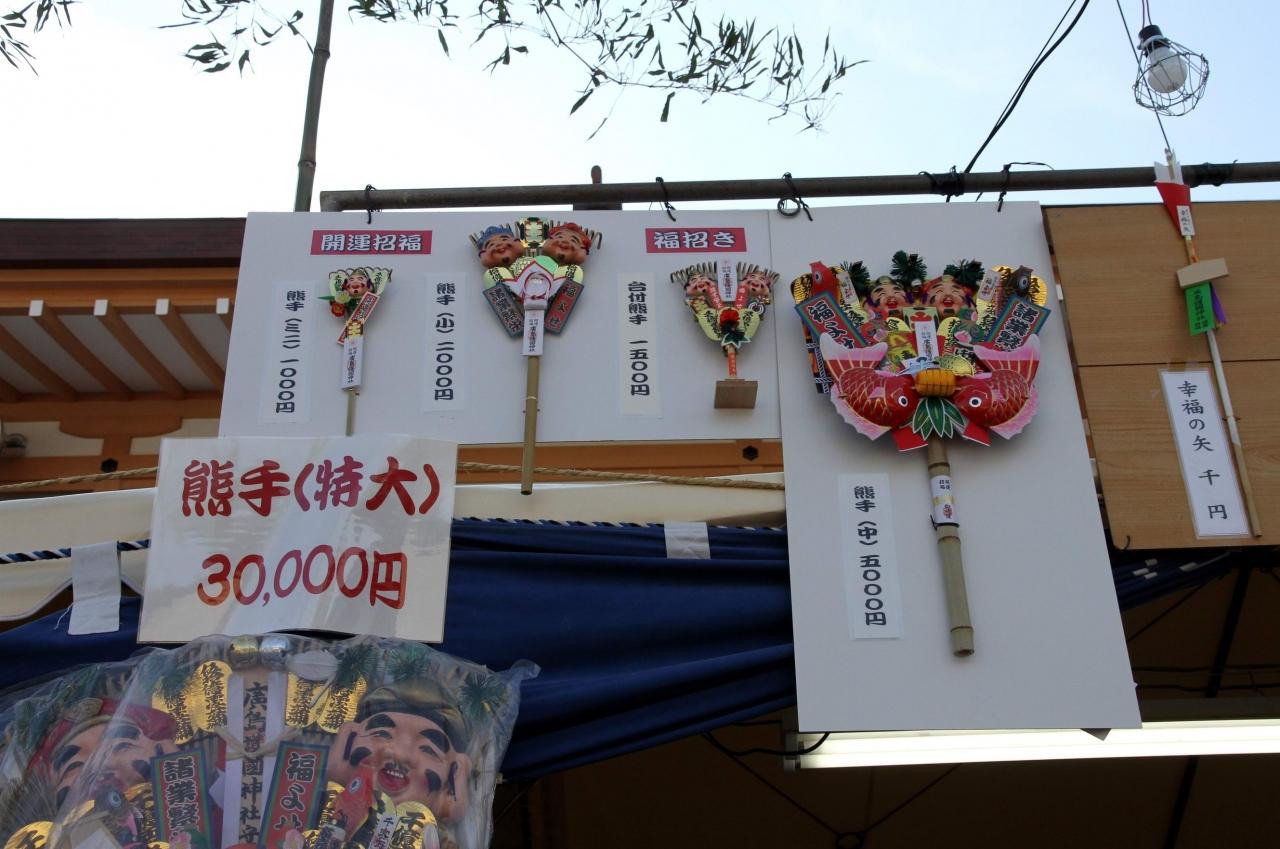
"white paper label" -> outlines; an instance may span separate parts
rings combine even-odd
[[[1182,236],[1187,237],[1193,237],[1195,233],[1192,216],[1191,207],[1187,205],[1179,205],[1177,208],[1179,228]]]
[[[72,591],[73,601],[67,634],[77,635],[115,632],[120,629],[119,610],[121,598],[121,583],[118,548],[115,541],[72,548]]]
[[[935,361],[928,357],[922,356],[902,360],[901,369],[901,373],[904,374],[912,375],[936,365]]]
[[[990,302],[994,298],[1000,277],[994,272],[990,272],[984,277],[976,296],[977,300]]]
[[[458,281],[464,279],[464,275],[431,274],[426,277],[429,302],[425,339],[425,361],[422,412],[432,412],[464,409],[465,404],[465,335],[469,320],[464,309],[466,294]]]
[[[619,275],[617,310],[618,322],[618,375],[619,411],[622,416],[661,417],[660,378],[658,367],[659,336],[653,274]]]
[[[522,350],[524,356],[541,356],[543,352],[544,324],[544,309],[530,309],[527,304],[524,316],[523,345]]]
[[[166,566],[147,570],[139,641],[183,642],[207,634],[244,634],[286,629],[316,629],[427,641],[442,640],[456,461],[455,443],[396,435],[372,434],[351,437],[274,439],[270,438],[164,439],[152,518],[151,562]]]
[[[704,522],[665,522],[664,527],[664,535],[666,547],[666,556],[670,559],[710,559],[708,527]]]
[[[882,474],[840,475],[838,479],[839,509],[842,537],[842,555],[850,637],[855,640],[901,638],[903,634],[899,565],[896,554],[889,477]]]
[[[342,372],[340,384],[340,388],[344,390],[354,389],[360,387],[362,382],[363,356],[363,335],[349,336],[343,342]]]
[[[931,318],[913,318],[911,323],[917,343],[917,350],[920,357],[933,361],[939,357],[939,350],[937,330],[935,323]]]
[[[368,849],[389,849],[398,821],[398,816],[393,810],[378,817],[376,826],[372,835],[369,839]]]
[[[275,283],[266,311],[267,363],[263,373],[259,412],[259,424],[307,423],[310,418],[309,374],[310,370],[309,351],[314,333],[313,306],[316,296],[309,287],[292,283]]]
[[[932,511],[934,524],[959,524],[954,504],[952,492],[952,481],[949,476],[939,475],[931,477],[930,484],[932,499]]]
[[[728,259],[719,259],[717,263],[717,279],[720,298],[724,305],[728,306],[734,303],[737,295],[739,284],[733,262]]]
[[[1249,534],[1248,522],[1239,487],[1231,449],[1219,409],[1214,385],[1209,370],[1161,371],[1161,379],[1197,537],[1244,536]]]

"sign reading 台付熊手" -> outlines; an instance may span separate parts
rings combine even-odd
[[[283,629],[316,629],[429,641],[442,641],[457,444],[398,435],[372,435],[351,437],[282,439],[246,438],[164,440],[152,524],[153,531],[139,641],[184,641],[208,634],[260,633]]]

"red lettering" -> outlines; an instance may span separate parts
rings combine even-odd
[[[370,606],[380,602],[395,610],[400,610],[404,606],[407,571],[407,556],[401,552],[382,553],[374,550],[373,576],[370,582]]]
[[[214,554],[205,559],[202,564],[202,568],[207,570],[220,565],[222,569],[207,578],[210,586],[221,586],[220,591],[215,595],[210,595],[203,584],[197,585],[196,592],[199,599],[204,603],[211,606],[216,606],[224,602],[230,592],[230,588],[227,578],[231,568],[230,560],[223,554]]]
[[[363,548],[352,547],[345,550],[341,556],[337,568],[337,584],[341,593],[348,598],[354,598],[360,595],[368,579],[369,566],[366,552]],[[346,565],[351,559],[358,559],[360,566],[360,573],[358,582],[350,586],[345,583]]]
[[[239,495],[255,512],[264,517],[270,515],[273,498],[290,495],[289,489],[281,484],[289,482],[289,475],[280,471],[280,464],[273,460],[265,460],[261,465],[250,470],[240,477],[240,482],[243,488]]]
[[[242,558],[237,564],[232,580],[234,592],[237,602],[246,605],[254,603],[261,593],[266,577],[266,573],[263,556],[257,554],[249,554]],[[242,589],[243,574],[249,565],[256,566],[257,574],[257,580],[252,593],[245,593]]]
[[[429,493],[427,497],[418,508],[418,514],[426,514],[437,501],[441,490],[439,479],[432,465],[427,464],[423,467],[429,486]]]
[[[320,545],[311,551],[306,560],[303,571],[303,583],[309,593],[319,594],[325,591],[333,581],[336,563],[332,547],[327,545]],[[312,581],[312,563],[319,555],[323,555],[327,563],[324,579],[317,583]]]
[[[389,494],[395,493],[406,515],[412,515],[414,511],[414,504],[404,484],[417,479],[417,475],[412,471],[400,468],[398,461],[395,457],[387,456],[387,471],[370,475],[371,482],[381,485],[379,489],[365,504],[367,510],[376,510],[381,506]]]
[[[274,587],[276,595],[281,598],[287,597],[296,587],[302,577],[303,568],[301,550],[295,549],[285,553],[277,564],[274,581]],[[294,566],[291,581],[286,585],[282,585],[281,578],[285,565],[289,561],[293,562]]]

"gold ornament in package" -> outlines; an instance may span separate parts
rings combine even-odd
[[[91,665],[0,704],[0,720],[6,723],[0,758],[0,827],[7,849],[68,849],[84,845],[137,849],[211,849],[252,846],[274,849],[438,849],[442,846],[481,849],[489,844],[493,790],[518,709],[521,681],[538,673],[528,661],[498,673],[414,643],[368,637],[333,643],[274,634],[267,637],[205,638],[171,651],[153,651],[127,663]]]

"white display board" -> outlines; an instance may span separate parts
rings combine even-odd
[[[1135,728],[1140,721],[1058,302],[1050,297],[1054,311],[1041,333],[1040,411],[1024,432],[1008,441],[996,436],[990,448],[953,439],[949,447],[976,648],[972,657],[956,658],[950,652],[939,555],[931,524],[931,493],[923,449],[901,455],[887,436],[872,442],[843,422],[827,397],[816,392],[795,310],[776,309],[793,615],[800,729],[807,731],[1010,728]],[[816,261],[865,260],[873,276],[887,272],[894,251],[919,252],[937,276],[948,263],[974,257],[987,265],[1029,265],[1055,289],[1039,206],[1026,203],[944,204],[815,209],[814,220],[771,218],[773,263],[790,281]],[[890,483],[894,561],[897,568],[900,637],[858,640],[851,629],[849,592],[866,582],[850,579],[840,523],[842,475],[846,484],[885,475]]]
[[[374,213],[371,225],[362,213],[255,213],[248,216],[221,419],[221,436],[339,435],[345,432],[347,397],[339,387],[343,347],[336,343],[343,324],[322,300],[329,272],[361,266],[392,268],[391,282],[368,324],[354,433],[406,433],[472,444],[520,442],[523,436],[526,366],[518,339],[508,336],[482,294],[482,270],[469,236],[524,216],[519,212]],[[727,374],[724,355],[697,326],[671,273],[688,265],[720,259],[769,265],[769,213],[718,211],[682,212],[674,223],[661,212],[531,212],[546,219],[571,220],[603,234],[603,242],[584,263],[585,288],[562,334],[547,334],[541,363],[539,442],[776,438],[780,435],[773,331],[766,325],[739,354],[740,377],[760,383],[754,410],[716,410],[713,405],[715,382]],[[646,357],[647,396],[631,394],[636,352]],[[774,321],[777,303],[790,310],[787,288],[780,284],[765,323]],[[629,322],[637,294],[643,294],[646,322]]]
[[[209,634],[240,635],[287,629],[313,629],[435,642],[443,640],[457,448],[454,443],[397,435],[366,435],[346,438],[272,438],[164,439],[152,517],[150,562],[163,568],[148,568],[138,634],[141,642],[182,642]]]

